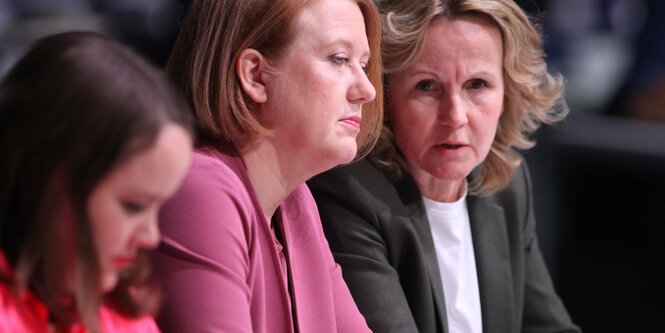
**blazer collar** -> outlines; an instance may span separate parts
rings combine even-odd
[[[504,212],[501,207],[493,203],[486,197],[470,196],[467,199],[477,271],[483,323],[483,331],[488,333],[499,332],[514,332],[517,328],[513,321],[515,316],[513,282],[510,260],[509,240],[505,222]]]
[[[483,331],[487,333],[502,332],[514,332],[516,327],[513,321],[515,313],[513,298],[513,282],[510,264],[510,257],[508,236],[503,209],[490,201],[487,197],[468,195],[467,199],[477,271],[483,324]],[[414,180],[407,174],[395,186],[402,202],[406,208],[421,242],[424,254],[427,259],[429,276],[432,283],[432,290],[437,307],[437,315],[446,333],[448,328],[444,297],[444,293],[438,266],[438,262],[431,232],[421,194]]]
[[[421,194],[415,182],[410,175],[406,174],[395,186],[398,194],[416,231],[426,259],[428,272],[432,287],[432,291],[436,305],[438,321],[440,321],[443,332],[448,332],[448,328],[443,287],[439,270],[437,258],[430,227],[427,217]]]

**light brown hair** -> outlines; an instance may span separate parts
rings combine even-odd
[[[199,135],[233,141],[257,134],[270,136],[270,132],[259,120],[254,105],[244,92],[235,70],[238,57],[243,50],[249,48],[255,49],[267,58],[278,57],[292,42],[297,31],[297,16],[311,0],[193,0],[185,18],[167,66],[168,71],[181,91],[191,103]],[[377,92],[375,100],[363,105],[363,110],[361,130],[357,138],[359,157],[368,152],[375,142],[381,129],[383,111],[382,80],[380,50],[380,38],[381,30],[379,14],[371,0],[356,0],[364,17],[371,57],[367,65],[367,76]]]
[[[398,72],[413,64],[421,55],[427,29],[434,20],[444,18],[452,20],[466,15],[479,15],[492,21],[501,32],[503,41],[503,67],[505,87],[504,110],[499,120],[497,132],[488,156],[480,167],[479,174],[470,185],[469,192],[476,194],[488,194],[500,189],[506,185],[521,162],[521,157],[514,153],[514,149],[529,149],[535,144],[529,137],[542,124],[552,124],[564,118],[569,110],[562,97],[563,89],[563,77],[548,73],[544,58],[542,37],[536,27],[513,0],[376,0],[381,13],[383,30],[382,51],[384,70],[387,76],[385,90],[390,89],[390,73]],[[400,179],[406,169],[404,158],[396,145],[391,127],[390,106],[386,101],[386,111],[382,133],[375,148],[370,154],[370,160],[382,169],[394,180]]]

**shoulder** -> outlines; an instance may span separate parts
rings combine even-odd
[[[507,186],[502,190],[486,197],[485,199],[499,206],[503,209],[508,224],[515,224],[520,228],[524,228],[532,219],[532,209],[533,201],[530,175],[527,163],[523,160],[519,167],[516,169]]]
[[[204,148],[202,149],[196,149],[192,154],[192,158],[190,167],[182,183],[180,188],[173,198],[167,202],[166,206],[189,206],[209,203],[213,204],[230,200],[231,201],[242,206],[252,206],[252,201],[246,186],[243,180],[243,171],[239,170],[241,163],[238,158],[226,156],[211,149]]]
[[[410,204],[415,200],[409,186],[404,186],[409,180],[393,183],[377,168],[364,158],[354,164],[335,168],[314,178],[308,183],[318,206],[323,224],[327,235],[336,230],[347,228],[368,227],[372,230],[384,228],[383,224],[387,224],[393,227],[411,223],[408,218],[396,218],[400,217],[408,217]],[[420,200],[418,194],[416,199]]]
[[[229,155],[225,155],[218,151],[197,149],[193,154],[191,165],[185,180],[178,192],[163,205],[159,213],[159,224],[162,237],[158,248],[152,257],[153,266],[157,274],[163,281],[166,289],[175,295],[180,295],[181,300],[166,301],[165,312],[178,311],[182,306],[187,307],[199,294],[214,293],[224,290],[236,296],[241,297],[231,291],[245,292],[234,288],[243,288],[253,263],[251,258],[260,255],[257,249],[258,232],[262,226],[260,212],[248,189],[244,186],[242,164],[239,158]],[[171,323],[182,319],[164,318],[168,315],[161,315],[161,320]],[[201,316],[209,318],[209,313],[202,311]],[[192,286],[187,283],[196,280]]]
[[[242,181],[240,171],[237,164],[242,162],[236,160],[237,158],[226,156],[209,148],[198,148],[192,154],[192,158],[190,167],[182,186],[183,188],[194,187],[199,191],[211,188],[223,189],[227,189],[231,192],[236,192],[239,190],[245,190],[245,186]]]
[[[332,169],[312,178],[309,183],[318,186],[319,184],[324,188],[332,182],[340,182],[344,186],[364,186],[367,184],[380,180],[387,181],[387,180],[383,173],[365,158],[351,164],[339,166]]]
[[[209,149],[197,149],[193,153],[190,167],[177,193],[164,204],[160,211],[159,221],[161,230],[165,239],[171,240],[192,237],[192,242],[200,241],[200,236],[245,229],[255,221],[257,213],[256,206],[244,183],[242,170],[237,169],[242,166],[241,161],[235,161],[236,157],[230,157]],[[211,243],[214,238],[210,237]]]
[[[324,195],[332,196],[340,199],[344,201],[374,200],[397,194],[394,184],[388,180],[386,176],[365,158],[355,163],[334,168],[311,179],[308,183],[318,202]]]
[[[508,200],[515,200],[522,201],[527,200],[530,195],[531,187],[531,180],[530,175],[526,161],[523,160],[519,166],[516,169],[506,187],[502,190],[496,193],[496,196],[503,201]]]

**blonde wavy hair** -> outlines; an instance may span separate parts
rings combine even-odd
[[[481,166],[478,174],[469,185],[469,192],[476,195],[490,194],[506,186],[522,159],[520,155],[515,153],[514,149],[529,149],[535,144],[530,137],[542,124],[551,124],[561,120],[568,114],[568,108],[563,98],[563,79],[561,75],[548,73],[544,58],[542,38],[537,28],[513,0],[376,0],[381,14],[383,32],[382,39],[382,55],[386,80],[384,97],[390,87],[389,74],[401,71],[414,63],[421,55],[427,30],[431,22],[439,18],[454,19],[469,15],[479,15],[490,19],[501,31],[503,39],[503,61],[505,88],[504,110],[499,120],[497,132],[489,153]],[[390,107],[387,97],[384,103],[386,107],[382,132],[375,148],[369,155],[369,159],[395,181],[401,179],[406,168],[404,157],[396,145],[391,127]]]

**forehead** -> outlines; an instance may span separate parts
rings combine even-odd
[[[454,67],[459,69],[465,68],[467,72],[473,72],[487,66],[502,67],[503,59],[503,46],[501,32],[494,22],[485,17],[467,15],[454,18],[439,18],[433,21],[428,28],[425,35],[423,48],[420,56],[411,67],[412,68],[425,64],[438,68]]]
[[[353,32],[365,35],[364,21],[364,17],[356,1],[352,0],[312,0],[299,12],[295,22],[298,36],[315,40],[319,39],[321,34],[328,34],[333,35]]]
[[[392,73],[390,77],[397,80],[409,78],[416,74],[423,73],[433,74],[442,79],[463,79],[479,73],[484,73],[499,76],[503,71],[503,50],[502,35],[499,29],[491,19],[478,15],[466,15],[453,18],[439,17],[432,21],[425,32],[422,49],[418,57],[407,67],[400,71]]]
[[[481,54],[486,52],[488,48],[497,48],[502,51],[503,45],[502,34],[495,22],[489,18],[482,15],[465,15],[453,18],[442,17],[437,19],[432,22],[427,30],[425,38],[427,45],[440,45],[456,51]]]
[[[154,143],[146,149],[139,152],[113,169],[101,183],[108,189],[115,191],[142,190],[160,196],[171,191],[174,181],[188,164],[191,147],[191,140],[188,133],[183,129],[175,125],[168,125],[161,129]]]

